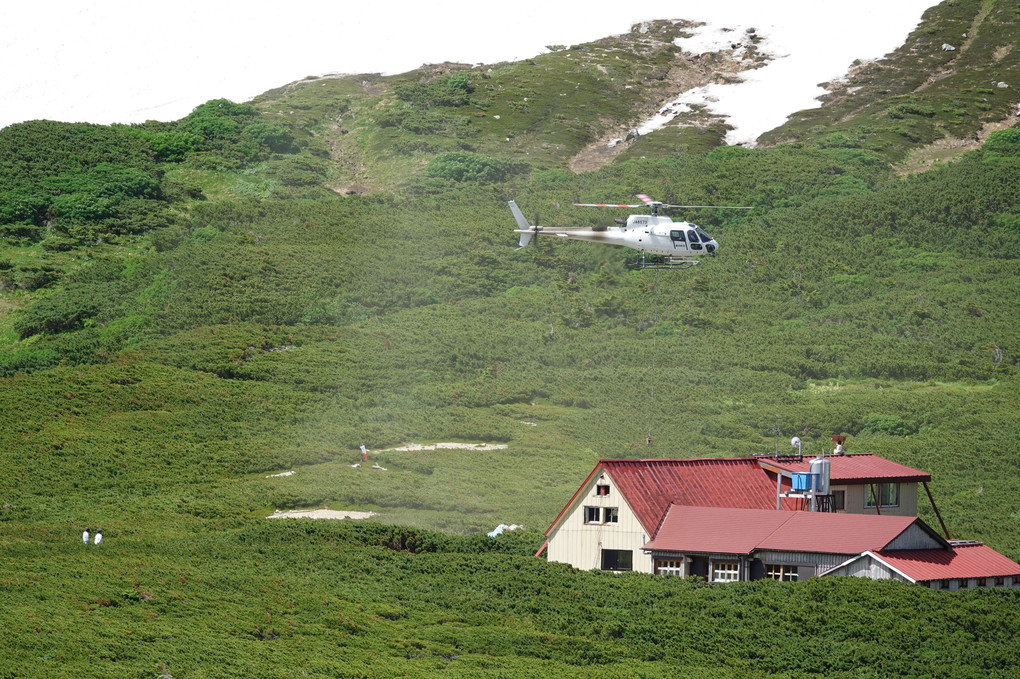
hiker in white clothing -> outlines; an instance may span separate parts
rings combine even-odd
[[[82,541],[85,545],[89,544],[90,534],[90,528],[86,527],[82,534]]]
[[[97,529],[95,535],[94,540],[94,544],[97,545],[103,544],[102,543],[103,538],[101,529]]]

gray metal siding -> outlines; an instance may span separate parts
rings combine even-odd
[[[858,559],[846,565],[827,573],[827,576],[842,576],[863,577],[876,580],[885,579],[905,580],[902,576],[868,555]]]
[[[912,525],[899,536],[882,549],[885,550],[914,550],[937,549],[945,549],[937,540],[916,523]]]
[[[834,567],[846,561],[851,555],[844,555],[820,553],[788,552],[776,551],[761,551],[755,555],[765,564],[781,564],[798,566],[799,579],[803,579]]]

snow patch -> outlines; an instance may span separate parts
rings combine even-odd
[[[733,50],[736,58],[743,59],[747,57],[747,51],[752,45],[751,38],[756,32],[753,27],[742,27],[718,26],[710,24],[696,28],[693,36],[689,38],[678,38],[673,42],[684,51],[696,55],[727,50]]]
[[[377,515],[377,513],[368,511],[347,511],[320,509],[314,510],[292,510],[285,512],[277,510],[271,515],[265,518],[274,519],[289,518],[333,519],[331,520],[348,519],[362,520]]]
[[[508,525],[500,523],[493,531],[487,533],[487,536],[491,538],[501,534],[507,531],[512,531],[525,528],[524,526],[515,524]]]
[[[411,443],[404,446],[385,449],[381,452],[392,451],[412,451],[451,449],[462,449],[478,451],[502,450],[509,447],[505,444],[493,444],[447,443],[440,443],[423,445],[419,444]]]
[[[826,90],[815,83],[831,82],[842,77],[855,59],[862,61],[881,57],[899,46],[918,23],[924,10],[935,3],[928,0],[905,0],[898,3],[869,2],[870,7],[858,7],[851,23],[798,2],[746,4],[739,16],[754,25],[758,52],[772,58],[767,65],[739,73],[740,82],[708,85],[683,92],[639,128],[644,134],[669,124],[676,116],[702,106],[709,112],[724,119],[733,129],[726,135],[725,143],[753,146],[758,136],[781,125],[795,112],[817,107]],[[707,52],[730,51],[734,58],[744,59],[750,37],[745,28],[725,23],[735,16],[733,4],[724,8],[701,8],[692,13],[692,20],[710,13],[714,16],[696,30],[691,38],[676,40],[682,49],[697,55]],[[874,16],[881,16],[881,22],[874,22]]]

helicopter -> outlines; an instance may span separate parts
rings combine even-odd
[[[700,227],[690,222],[673,222],[671,218],[660,213],[662,209],[696,208],[753,209],[749,207],[726,206],[673,205],[654,200],[645,194],[636,194],[643,204],[573,203],[579,207],[645,208],[650,209],[650,215],[630,215],[626,220],[616,219],[617,226],[598,226],[590,229],[578,228],[552,228],[529,224],[514,200],[508,202],[519,228],[513,231],[520,234],[520,249],[528,245],[535,235],[545,235],[626,247],[638,250],[641,254],[640,258],[630,264],[631,268],[643,269],[660,268],[689,268],[699,263],[699,258],[704,255],[716,256],[719,244]]]

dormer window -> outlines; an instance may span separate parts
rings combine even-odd
[[[610,492],[610,486],[603,484],[597,484],[596,487],[596,496],[608,496]]]

